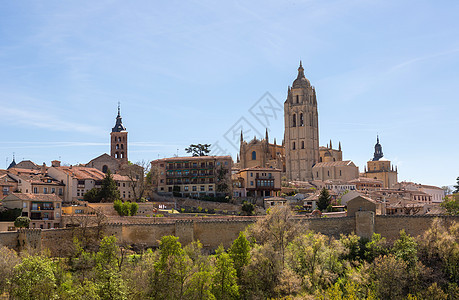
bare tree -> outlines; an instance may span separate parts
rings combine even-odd
[[[140,201],[144,196],[151,188],[151,172],[150,174],[151,164],[143,159],[135,164],[128,165],[124,169],[120,171],[120,174],[124,175],[128,177],[130,182],[129,182],[133,197],[136,201]]]

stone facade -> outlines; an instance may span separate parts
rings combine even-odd
[[[352,161],[348,160],[346,161],[339,161],[323,162],[315,164],[312,168],[312,172],[313,174],[314,180],[326,181],[327,180],[334,180],[349,181],[355,179],[359,177],[359,169]]]
[[[398,173],[397,168],[391,167],[391,161],[383,157],[382,147],[379,142],[379,136],[375,145],[375,151],[373,159],[367,162],[366,169],[362,175],[363,177],[372,178],[378,180],[382,180],[384,188],[392,188],[397,182],[397,175]]]
[[[284,120],[285,124],[284,139],[286,159],[286,176],[289,180],[306,181],[313,180],[312,168],[319,160],[319,142],[317,102],[315,89],[305,77],[301,61],[298,70],[298,75],[291,88],[289,86],[287,98],[284,104]]]
[[[266,135],[265,139],[259,140],[255,138],[249,142],[244,141],[244,137],[241,131],[241,136],[240,149],[238,157],[237,165],[239,169],[254,168],[252,167],[272,168],[279,169],[285,172],[285,148],[281,145],[277,145],[275,138],[273,144],[269,143],[268,131]]]

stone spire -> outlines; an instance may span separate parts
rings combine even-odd
[[[8,168],[6,169],[14,168],[16,166],[15,157],[15,153],[13,153],[13,159]]]
[[[300,64],[298,69],[298,73],[297,77],[294,81],[292,85],[292,88],[305,88],[310,86],[310,83],[308,79],[307,80],[304,74],[304,69],[302,65],[302,61],[300,59]]]
[[[381,159],[383,156],[382,147],[380,143],[379,142],[379,137],[377,134],[377,143],[375,145],[375,150],[374,154],[373,161],[377,161]]]
[[[243,137],[243,131],[241,128],[240,142],[241,146],[242,145],[244,140]]]
[[[333,149],[332,144],[332,140],[330,138],[330,149]]]
[[[118,101],[118,114],[117,114],[115,126],[112,128],[112,132],[119,132],[126,131],[126,129],[122,123],[122,118],[120,114],[120,104]]]
[[[266,129],[265,138],[267,143],[269,143],[268,131],[267,127]]]
[[[339,146],[338,150],[341,151],[341,142],[339,140]]]

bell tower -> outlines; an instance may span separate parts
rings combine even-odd
[[[301,60],[297,77],[293,82],[292,87],[288,87],[288,93],[286,101],[284,103],[284,115],[285,129],[284,133],[286,157],[286,177],[290,180],[307,181],[313,179],[312,172],[312,168],[319,160],[318,112],[315,88],[310,83],[304,74]]]
[[[110,155],[114,158],[118,160],[123,164],[128,162],[127,152],[128,148],[127,137],[128,132],[122,123],[122,119],[120,113],[120,105],[118,102],[118,114],[116,118],[116,122],[114,126],[110,135],[111,145],[111,150]]]

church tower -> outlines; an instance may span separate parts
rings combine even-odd
[[[284,103],[284,112],[285,130],[284,134],[286,159],[286,177],[290,180],[308,181],[313,179],[312,172],[312,168],[319,160],[318,114],[316,95],[315,89],[305,77],[301,61],[298,70],[298,75],[291,87],[288,88],[288,93],[286,101]]]
[[[116,118],[116,122],[114,126],[110,135],[111,137],[111,151],[110,153],[112,157],[120,161],[121,165],[128,162],[127,151],[127,136],[128,132],[122,123],[122,119],[120,113],[120,106],[118,102],[118,114]]]

